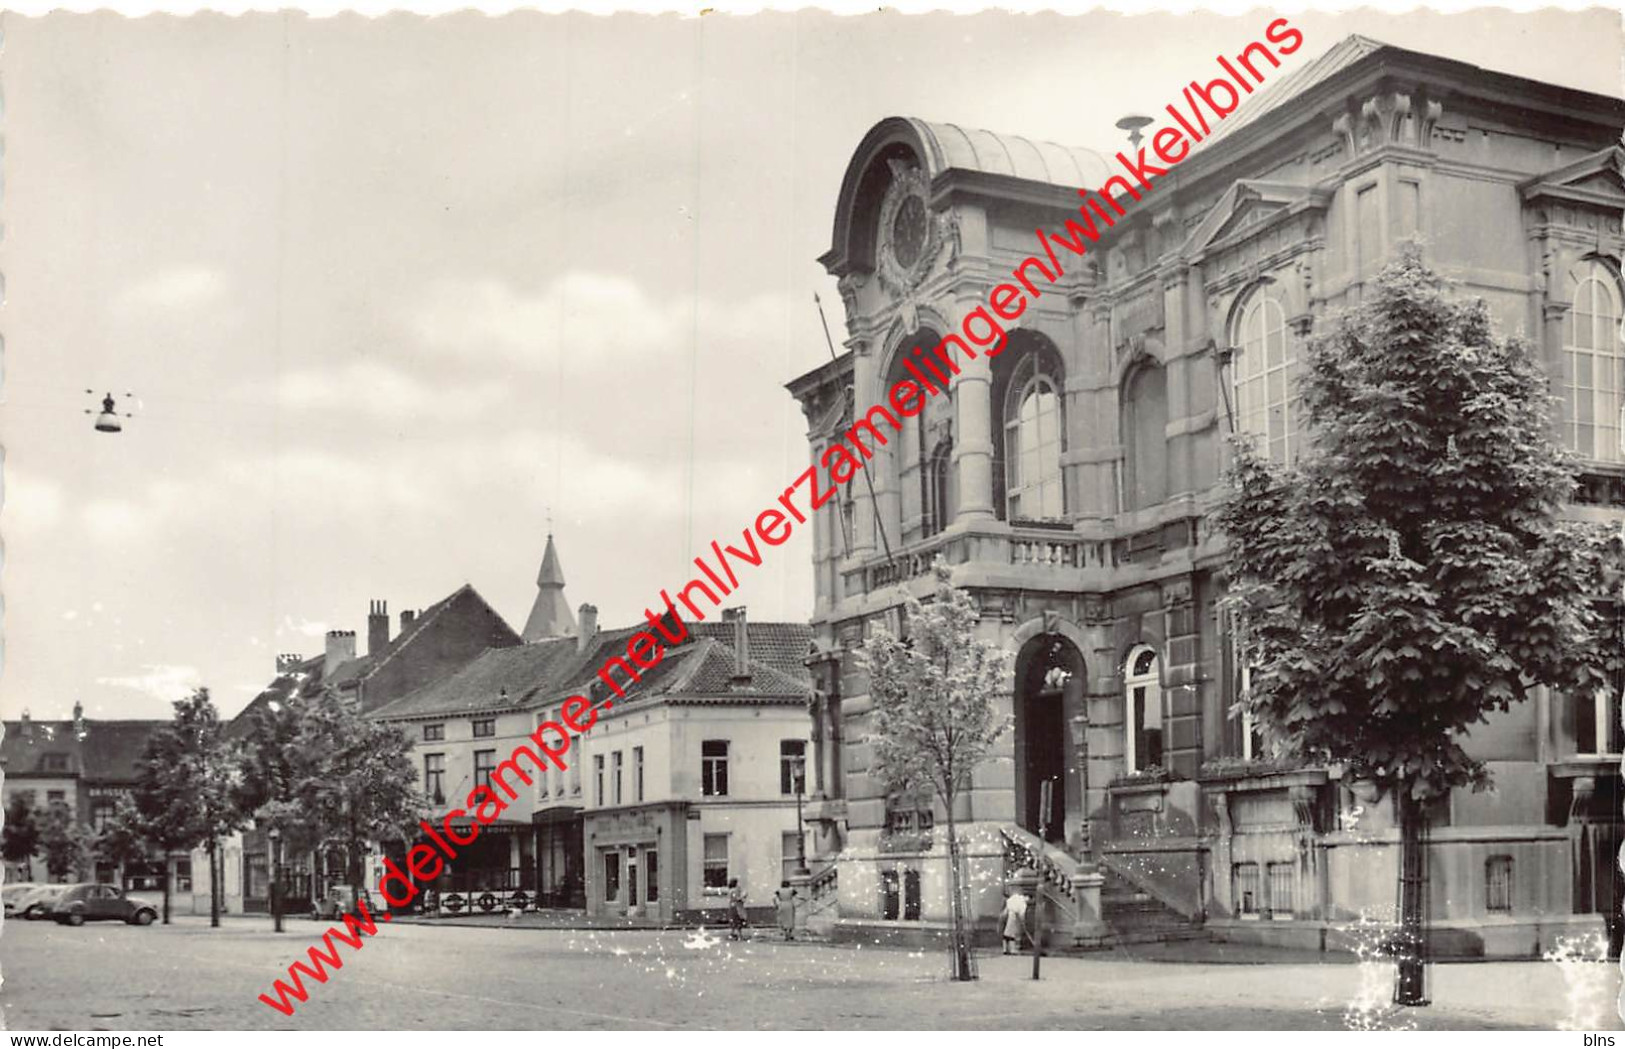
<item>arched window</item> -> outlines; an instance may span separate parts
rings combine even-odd
[[[1163,763],[1163,724],[1159,661],[1154,648],[1142,644],[1131,650],[1125,663],[1125,772],[1140,772]]]
[[[1293,385],[1296,369],[1296,354],[1283,307],[1275,291],[1266,284],[1253,292],[1237,317],[1232,343],[1236,351],[1232,363],[1236,432],[1255,436],[1258,450],[1277,462],[1287,463],[1298,453],[1297,408]]]
[[[1004,412],[1004,448],[1007,520],[1061,518],[1065,513],[1061,458],[1064,444],[1061,383],[1043,367],[1038,353],[1030,353],[1020,361],[1009,383]]]
[[[1625,351],[1621,342],[1621,296],[1618,277],[1601,262],[1591,258],[1570,271],[1573,293],[1565,330],[1564,439],[1568,448],[1584,458],[1609,462],[1622,462],[1621,429],[1622,394],[1625,390]]]
[[[924,475],[924,535],[934,535],[951,524],[957,507],[957,496],[953,465],[953,445],[951,440],[943,440],[928,461]]]
[[[1164,369],[1151,362],[1145,362],[1135,369],[1124,386],[1122,415],[1123,439],[1126,454],[1122,478],[1123,510],[1138,510],[1154,506],[1166,500],[1168,495],[1167,388]]]

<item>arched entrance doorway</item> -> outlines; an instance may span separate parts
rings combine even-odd
[[[1025,642],[1016,659],[1014,703],[1016,814],[1020,826],[1053,842],[1065,841],[1068,814],[1082,816],[1083,771],[1074,760],[1073,719],[1083,715],[1084,661],[1072,641],[1060,634],[1041,634]],[[1044,783],[1049,783],[1049,812],[1043,812]]]

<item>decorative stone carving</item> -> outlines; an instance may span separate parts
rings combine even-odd
[[[905,307],[913,307],[910,296],[933,270],[946,251],[953,258],[961,248],[958,218],[950,212],[930,212],[926,206],[928,183],[924,173],[917,165],[893,158],[889,162],[893,177],[879,207],[878,228],[877,276],[887,293],[904,302]],[[924,238],[917,243],[901,244],[897,242],[899,215],[907,207],[913,215],[924,209],[923,228],[915,228],[911,235]]]
[[[1162,605],[1166,608],[1171,608],[1190,603],[1193,598],[1193,589],[1191,580],[1187,577],[1165,581],[1162,585],[1161,590]]]

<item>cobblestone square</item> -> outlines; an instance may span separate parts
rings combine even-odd
[[[753,941],[735,944],[686,931],[586,931],[398,925],[385,928],[328,980],[291,1019],[273,1012],[256,999],[324,926],[297,920],[279,937],[263,921],[233,917],[213,931],[203,919],[186,917],[169,927],[89,926],[73,929],[48,923],[6,922],[0,946],[5,979],[0,1001],[8,1029],[560,1029],[593,1028],[1325,1029],[1343,1029],[1349,1004],[1366,992],[1385,1002],[1388,977],[1352,964],[1193,964],[1102,958],[1046,958],[1041,982],[1030,981],[1030,958],[980,957],[980,981],[960,986],[947,981],[945,958],[937,953]],[[1545,962],[1438,965],[1433,976],[1434,1005],[1398,1019],[1426,1028],[1619,1028],[1611,1006],[1619,991],[1618,968],[1600,964],[1567,971]]]

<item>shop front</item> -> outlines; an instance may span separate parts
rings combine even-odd
[[[687,830],[689,803],[683,800],[588,812],[583,820],[587,847],[586,902],[588,913],[669,920],[686,907]]]

